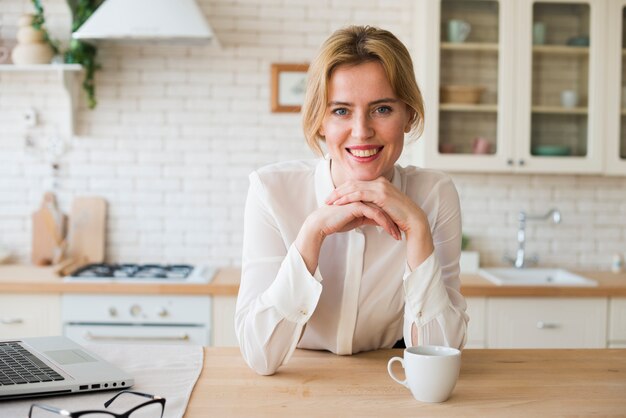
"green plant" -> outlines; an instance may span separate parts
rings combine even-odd
[[[74,39],[70,42],[69,48],[64,55],[64,61],[67,63],[77,63],[82,65],[85,70],[85,77],[82,85],[87,95],[88,107],[94,109],[97,103],[95,95],[95,73],[100,67],[96,60],[97,53],[97,49],[94,45]],[[76,31],[96,10],[104,0],[66,0],[72,12],[72,32]]]
[[[461,250],[463,251],[467,249],[469,245],[470,241],[470,239],[467,235],[463,234],[462,235]]]
[[[51,39],[45,27],[45,21],[44,10],[41,4],[41,0],[32,0],[33,5],[35,9],[35,13],[31,25],[32,27],[42,32],[44,36],[44,41],[50,45],[53,50],[55,55],[59,54],[59,42],[55,40]]]

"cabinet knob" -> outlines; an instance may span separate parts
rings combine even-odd
[[[525,164],[525,160],[521,159],[518,161],[518,163],[520,166],[524,166]]]
[[[140,315],[142,310],[140,306],[136,304],[134,305],[132,305],[130,309],[130,314],[134,317],[136,317]]]
[[[118,314],[117,309],[113,307],[110,307],[108,311],[110,317],[116,317]]]
[[[169,313],[166,308],[163,307],[158,310],[157,315],[162,318],[168,317]]]
[[[506,163],[508,166],[512,166],[514,162],[513,159],[507,159]]]

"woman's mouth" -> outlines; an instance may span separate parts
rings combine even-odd
[[[378,154],[384,147],[374,147],[360,148],[362,147],[354,148],[346,148],[347,151],[353,156],[360,160],[370,160]]]

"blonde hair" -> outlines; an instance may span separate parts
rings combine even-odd
[[[416,81],[411,57],[406,47],[389,31],[369,26],[350,26],[334,32],[323,44],[308,70],[306,91],[302,109],[303,117],[302,123],[305,137],[310,148],[321,156],[322,150],[319,142],[325,140],[319,133],[326,111],[328,96],[328,84],[333,71],[341,65],[356,65],[373,61],[381,62],[396,96],[413,110],[410,133],[416,138],[423,132],[424,110],[423,98]]]

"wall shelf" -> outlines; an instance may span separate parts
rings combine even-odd
[[[498,43],[491,43],[481,42],[483,43],[473,42],[459,43],[441,42],[441,50],[460,51],[490,51],[497,52],[499,48]]]
[[[532,48],[533,53],[549,54],[560,55],[577,55],[582,56],[589,55],[589,47],[574,46],[560,45],[534,45]]]
[[[19,72],[23,73],[28,72],[52,72],[57,74],[58,78],[63,84],[70,105],[70,109],[67,115],[64,125],[65,134],[71,139],[75,131],[75,120],[74,116],[77,108],[78,96],[78,88],[80,84],[78,81],[78,77],[82,71],[83,67],[79,64],[52,64],[22,65],[4,64],[0,66],[0,73],[5,72]]]
[[[439,106],[440,111],[446,111],[469,112],[497,112],[498,109],[496,104],[464,104],[447,103],[441,104]]]
[[[567,108],[560,106],[532,106],[532,113],[558,114],[573,115],[586,115],[588,112],[588,107],[583,107]]]

